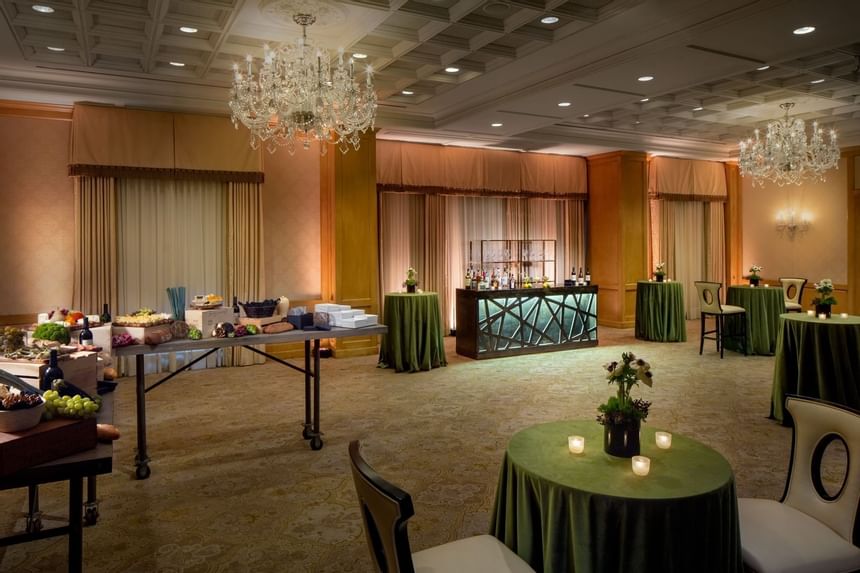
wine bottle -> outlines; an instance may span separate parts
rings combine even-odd
[[[585,275],[585,283],[586,285],[590,285],[591,279],[590,271],[587,266],[586,268]]]
[[[93,334],[89,326],[89,318],[86,316],[84,316],[83,321],[83,328],[80,333],[78,342],[82,345],[93,345]]]
[[[236,295],[234,294],[232,304],[232,309],[234,317],[234,324],[239,324],[240,311]]]
[[[50,352],[49,364],[42,376],[40,383],[40,390],[44,391],[52,389],[52,384],[54,380],[63,379],[64,375],[62,371],[59,367],[57,358],[58,354],[56,349],[52,349]]]
[[[584,284],[584,276],[581,265],[579,268],[579,275],[580,284]]]
[[[572,266],[571,275],[571,282],[572,282],[574,286],[577,282],[577,277],[576,268]]]
[[[100,322],[103,324],[109,323],[113,320],[109,311],[109,307],[108,303],[104,303],[103,307],[103,311],[100,317]]]

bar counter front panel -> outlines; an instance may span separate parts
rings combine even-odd
[[[456,295],[456,353],[477,359],[596,346],[598,342],[597,323],[597,285],[584,286],[494,290],[479,290],[457,289]]]

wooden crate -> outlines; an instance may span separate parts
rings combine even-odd
[[[96,395],[98,375],[98,360],[97,353],[89,351],[82,351],[69,354],[60,354],[58,364],[63,373],[65,380],[77,386],[92,396]],[[47,362],[16,361],[0,359],[0,369],[4,370],[19,377],[24,381],[38,388],[44,372],[47,368]]]
[[[0,432],[0,477],[6,476],[25,468],[44,463],[79,452],[94,448],[97,444],[96,417],[82,420],[58,419],[40,423],[36,426],[25,431],[9,433]]]

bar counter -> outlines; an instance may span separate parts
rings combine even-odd
[[[497,290],[478,290],[456,289],[456,353],[477,359],[596,346],[598,342],[597,323],[597,285],[569,287],[528,288]]]

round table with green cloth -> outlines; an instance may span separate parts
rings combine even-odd
[[[787,313],[780,316],[780,328],[775,359],[771,408],[771,416],[785,425],[789,425],[788,413],[783,409],[786,394],[795,394],[830,401],[860,410],[860,316],[850,316],[843,318],[836,313],[831,318],[823,320],[805,313]]]
[[[783,287],[777,286],[763,286],[752,287],[748,285],[733,285],[728,288],[726,304],[743,307],[746,311],[747,345],[747,354],[764,355],[774,355],[776,348],[776,341],[779,328],[779,318],[781,314],[786,312]],[[731,315],[726,317],[726,328],[728,333],[738,334],[742,331],[739,323],[740,317]],[[725,349],[743,352],[741,345],[741,338],[725,338]]]
[[[636,295],[635,335],[637,339],[665,342],[673,342],[686,341],[686,324],[682,283],[673,282],[638,281]]]
[[[721,454],[696,441],[674,433],[670,450],[657,449],[654,428],[642,426],[642,455],[651,458],[650,474],[643,477],[632,474],[631,459],[610,456],[603,451],[603,427],[594,421],[559,421],[532,426],[515,434],[509,442],[500,473],[490,531],[539,572],[549,573],[696,572],[730,573],[743,571],[736,492],[732,468]],[[569,435],[582,435],[586,440],[584,454],[568,453]]]
[[[442,322],[437,292],[424,292],[422,293],[389,293],[385,295],[384,306],[384,323],[388,328],[388,333],[382,336],[378,365],[385,368],[392,367],[398,372],[415,372],[447,365],[444,348]]]

